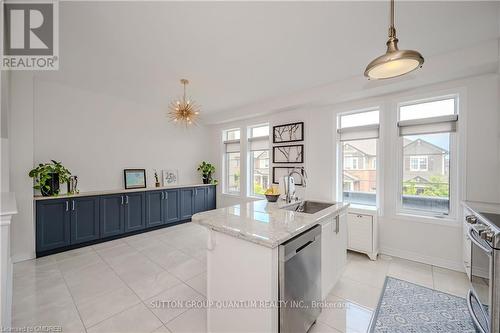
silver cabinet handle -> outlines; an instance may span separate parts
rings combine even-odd
[[[75,200],[72,200],[72,211],[76,210],[75,209]]]
[[[168,192],[165,192],[165,199],[168,199]]]
[[[161,193],[161,200],[164,200],[164,194],[166,193],[162,192]]]
[[[339,221],[339,217],[338,214],[335,218],[336,222],[335,221],[336,225],[336,232],[338,235],[339,231],[339,227],[340,227]]]
[[[127,194],[125,197],[126,200],[125,203],[127,206],[129,202],[129,198]]]
[[[125,204],[124,203],[124,198],[122,194],[121,199],[121,205]]]
[[[66,203],[66,211],[69,211],[69,201],[64,202]]]

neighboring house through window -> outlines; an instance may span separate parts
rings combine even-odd
[[[248,190],[250,196],[263,196],[266,189],[270,187],[270,170],[269,166],[270,162],[269,125],[265,124],[263,125],[257,125],[248,128],[248,142],[249,152],[248,150],[250,164],[249,171],[249,178],[250,182]]]
[[[399,109],[399,133],[402,138],[402,154],[401,209],[415,214],[434,215],[449,215],[451,207],[450,161],[455,157],[449,154],[453,144],[452,137],[455,131],[458,119],[456,103],[456,98],[451,97],[418,102],[400,104]]]
[[[354,204],[369,205],[375,206],[377,202],[376,198],[377,178],[376,158],[377,154],[377,145],[379,134],[379,110],[368,110],[364,111],[342,114],[338,117],[339,123],[339,127],[338,132],[340,140],[340,150],[342,158],[342,173],[341,177],[343,201],[349,202]]]

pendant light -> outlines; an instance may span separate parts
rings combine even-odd
[[[186,95],[186,86],[190,82],[186,79],[181,79],[180,81],[184,88],[183,91],[183,97],[171,102],[169,106],[169,115],[170,119],[174,122],[183,123],[186,127],[189,125],[195,124],[199,116],[199,112],[200,108],[195,101],[190,100]]]
[[[397,45],[398,40],[396,36],[396,30],[394,26],[394,0],[390,0],[390,22],[387,45],[387,50],[385,54],[375,59],[369,63],[365,70],[364,75],[370,79],[384,79],[396,77],[406,74],[423,66],[424,59],[419,52],[412,50],[399,50]]]

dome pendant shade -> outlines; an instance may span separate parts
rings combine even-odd
[[[419,52],[412,50],[399,50],[397,45],[398,41],[396,37],[396,31],[394,27],[394,0],[391,0],[391,22],[389,30],[389,39],[387,42],[387,50],[385,54],[375,59],[369,63],[365,70],[364,75],[371,79],[385,79],[397,77],[409,73],[423,66],[424,59]]]

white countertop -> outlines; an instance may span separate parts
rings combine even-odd
[[[158,187],[154,187],[131,189],[105,190],[101,191],[96,191],[82,192],[75,194],[62,194],[55,196],[44,196],[38,195],[33,197],[35,201],[43,200],[60,199],[65,199],[79,197],[90,196],[107,195],[112,194],[127,193],[140,192],[161,190],[165,190],[181,188],[193,187],[212,186],[216,186],[211,184],[188,184],[184,185],[178,185]]]
[[[314,214],[302,213],[279,208],[285,206],[282,201],[277,203],[270,203],[265,200],[260,200],[198,213],[192,216],[192,222],[202,225],[214,230],[245,240],[265,246],[273,249],[288,240],[312,227],[326,217],[333,215],[337,215],[340,211],[347,209],[349,204],[341,203],[337,203]]]
[[[1,192],[3,193],[0,193],[0,216],[14,215],[18,212],[17,210],[16,201],[14,193],[5,192]]]

